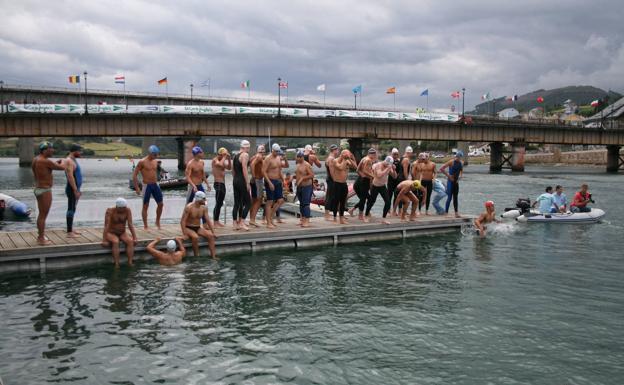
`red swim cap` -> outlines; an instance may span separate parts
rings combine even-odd
[[[488,208],[494,208],[494,202],[492,201],[486,201],[485,203],[485,207]]]

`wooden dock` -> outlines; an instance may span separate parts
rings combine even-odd
[[[227,227],[217,229],[217,256],[235,253],[251,253],[262,250],[281,248],[293,249],[328,246],[406,238],[438,232],[458,230],[462,225],[470,223],[473,218],[467,217],[459,218],[440,216],[419,216],[415,222],[402,222],[397,218],[389,218],[390,225],[380,223],[380,218],[375,218],[368,224],[351,217],[348,225],[342,225],[326,221],[322,218],[311,218],[311,227],[303,229],[297,225],[299,219],[289,216],[283,216],[284,223],[278,225],[277,229],[267,229],[266,227],[252,228],[248,231],[234,231],[229,223]],[[112,263],[110,248],[101,246],[102,228],[78,228],[82,235],[77,238],[67,238],[64,229],[48,229],[45,234],[54,244],[46,246],[39,246],[36,241],[36,230],[26,231],[0,232],[0,273],[44,271],[51,269],[61,269],[105,263]],[[182,235],[179,224],[167,224],[160,230],[153,228],[148,231],[143,230],[142,226],[136,226],[138,242],[136,249],[135,261],[152,259],[145,251],[147,244],[157,236],[165,240]],[[200,242],[202,255],[209,255],[205,242]],[[124,263],[126,259],[122,246],[121,262]],[[192,255],[189,242],[185,242],[189,247],[186,255]],[[164,247],[164,241],[159,246]]]

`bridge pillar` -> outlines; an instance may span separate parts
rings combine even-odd
[[[465,167],[466,166],[469,164],[469,159],[468,155],[469,151],[469,142],[457,142],[457,149],[462,151],[464,153],[464,157],[463,161]]]
[[[503,165],[503,142],[494,142],[490,144],[490,168],[489,166],[490,173],[498,173],[502,171]]]
[[[616,173],[618,172],[620,168],[624,168],[624,156],[620,156],[620,146],[614,145],[607,145],[607,172]]]
[[[524,172],[524,167],[526,147],[526,143],[514,142],[512,146],[511,167],[512,171],[520,172]]]
[[[19,167],[30,167],[34,158],[34,152],[33,147],[34,141],[32,137],[19,137],[18,140],[18,145]]]
[[[192,157],[192,148],[198,143],[201,138],[197,137],[176,137],[177,146],[178,170],[185,170],[186,164]]]

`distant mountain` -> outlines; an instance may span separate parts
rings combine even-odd
[[[602,99],[608,95],[610,104],[623,96],[618,93],[613,91],[608,92],[592,86],[568,86],[549,90],[540,89],[523,95],[518,95],[518,100],[514,102],[505,99],[510,95],[508,95],[475,105],[475,110],[469,113],[476,114],[493,114],[506,108],[514,107],[521,112],[528,111],[536,107],[544,107],[548,110],[560,108],[566,100],[570,100],[579,106],[590,104],[593,100]],[[544,99],[543,104],[537,101],[540,96]]]

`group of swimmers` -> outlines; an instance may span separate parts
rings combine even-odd
[[[425,152],[415,157],[412,147],[407,146],[402,157],[395,147],[387,157],[380,157],[377,150],[372,147],[358,163],[351,151],[332,145],[325,163],[327,173],[325,203],[325,220],[347,224],[346,211],[353,217],[358,210],[358,219],[367,222],[371,221],[371,210],[380,195],[383,200],[382,223],[388,224],[387,215],[400,216],[402,221],[414,221],[424,208],[427,216],[432,202],[438,214],[447,214],[452,201],[456,216],[459,216],[458,205],[459,182],[463,172],[462,152],[458,151],[455,156],[438,170]],[[250,141],[242,140],[239,151],[233,156],[223,147],[212,160],[213,186],[216,200],[212,220],[208,215],[205,191],[211,191],[205,171],[204,152],[198,145],[192,148],[193,157],[186,165],[185,176],[188,183],[187,200],[180,223],[183,237],[191,240],[195,256],[199,254],[199,237],[207,239],[212,257],[216,257],[215,242],[215,228],[225,226],[220,222],[221,211],[226,193],[225,173],[231,170],[234,201],[232,213],[234,230],[248,231],[250,227],[259,227],[256,218],[264,200],[263,225],[273,230],[280,221],[279,210],[284,201],[284,177],[282,170],[290,165],[278,143],[271,145],[271,152],[267,154],[263,145],[258,146],[256,154],[250,156]],[[46,245],[52,243],[45,237],[45,223],[52,201],[52,170],[64,170],[67,177],[66,194],[68,199],[67,222],[67,237],[76,237],[81,234],[73,228],[73,219],[77,203],[81,195],[82,173],[78,162],[83,148],[73,143],[66,158],[55,161],[50,160],[55,148],[49,141],[39,145],[39,155],[34,159],[32,167],[36,182],[35,193],[39,210],[37,222],[39,244]],[[148,150],[148,155],[139,161],[133,171],[132,182],[137,195],[142,196],[142,219],[144,227],[148,231],[148,210],[151,198],[157,203],[155,225],[160,230],[163,207],[163,194],[158,184],[159,148],[153,144]],[[125,243],[129,264],[132,264],[134,246],[137,242],[131,211],[125,198],[117,198],[114,207],[107,209],[102,244],[111,247],[115,264],[119,265],[119,242]],[[296,167],[293,179],[301,213],[300,227],[310,227],[310,205],[316,182],[314,168],[320,168],[322,164],[309,144],[296,154]],[[179,250],[183,250],[180,239],[167,242],[168,253],[155,253],[148,249],[162,264],[175,263]],[[353,187],[359,199],[352,209],[347,208],[348,187],[347,181],[350,170],[355,170],[358,175]],[[446,188],[435,176],[440,172],[447,177]],[[446,208],[442,208],[438,202],[447,196]],[[141,174],[142,186],[138,181]],[[408,220],[407,213],[411,204]]]

